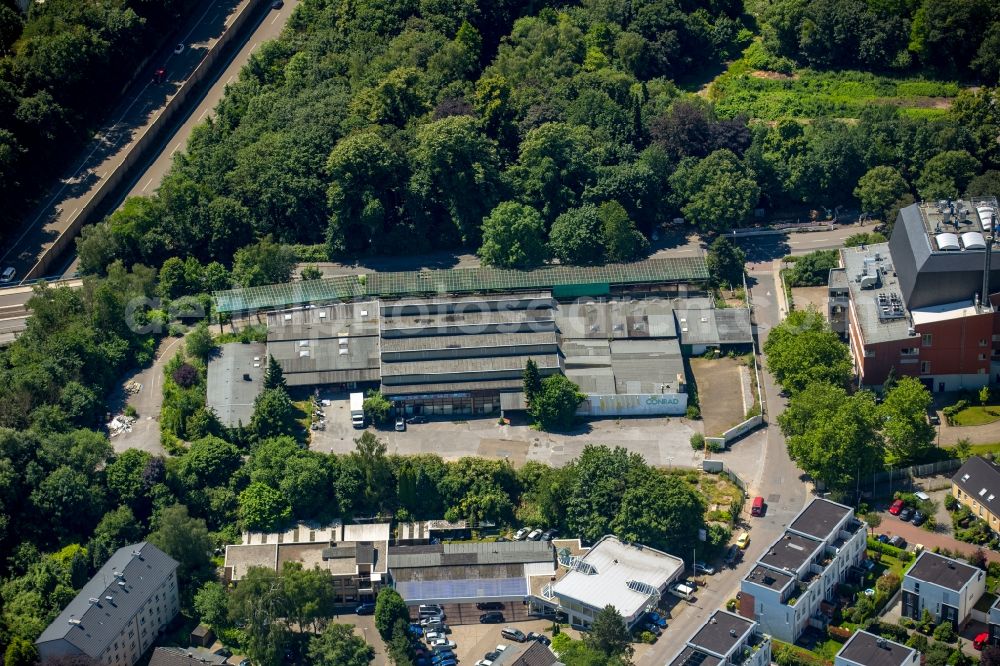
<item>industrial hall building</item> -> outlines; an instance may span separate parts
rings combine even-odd
[[[683,355],[751,348],[753,340],[749,308],[718,308],[703,288],[709,275],[703,258],[661,258],[626,264],[591,267],[550,266],[528,272],[481,268],[347,276],[216,293],[216,302],[223,313],[263,309],[267,327],[266,355],[280,363],[288,386],[331,387],[335,390],[379,390],[402,415],[483,416],[524,409],[523,371],[530,360],[543,376],[565,373],[589,397],[580,408],[583,416],[683,415],[688,405]],[[254,374],[267,362],[258,349],[227,350],[209,367],[209,404],[247,403],[263,384]],[[213,382],[213,364],[226,362],[241,369],[243,379]],[[228,424],[246,423],[246,414],[231,409]]]

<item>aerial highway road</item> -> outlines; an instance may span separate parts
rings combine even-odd
[[[203,90],[179,125],[167,135],[155,156],[135,172],[128,180],[130,185],[112,205],[111,210],[119,207],[127,197],[153,195],[168,171],[176,154],[184,150],[194,127],[209,117],[222,98],[228,85],[235,81],[241,71],[260,44],[278,37],[299,0],[290,0],[278,8],[273,8],[266,14],[254,30],[236,44],[228,61],[219,67],[212,81],[205,84]],[[78,266],[76,256],[67,257],[67,263],[60,272],[67,276],[75,274]]]
[[[163,111],[169,101],[198,66],[235,16],[250,0],[206,0],[188,23],[178,30],[176,40],[151,57],[146,69],[126,91],[102,128],[63,175],[43,197],[39,206],[26,217],[20,231],[13,235],[0,251],[0,267],[13,266],[22,279],[94,197],[103,181],[123,162],[138,139]],[[154,77],[159,69],[163,69],[162,81],[155,81]]]

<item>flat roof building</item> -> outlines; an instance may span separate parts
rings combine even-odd
[[[864,556],[866,541],[866,525],[854,516],[852,508],[816,497],[791,522],[787,530],[761,555],[756,564],[742,581],[739,608],[740,616],[759,620],[762,631],[782,641],[794,643],[808,624],[829,621],[833,606],[832,602],[838,584],[845,580],[851,567],[857,565]]]
[[[250,424],[256,398],[263,391],[263,380],[268,362],[266,345],[259,343],[237,343],[221,344],[218,350],[209,360],[207,371],[207,385],[206,406],[214,411],[223,425],[230,427]]]
[[[556,560],[552,544],[547,542],[524,541],[520,542],[466,542],[428,545],[396,546],[390,548],[388,566],[394,587],[409,605],[428,603],[448,604],[461,603],[523,601],[530,593],[530,578],[534,576],[552,577],[556,569]]]
[[[378,356],[379,346],[378,303],[374,301],[356,302],[304,307],[268,313],[268,352],[281,364],[286,382],[290,386],[333,384],[352,386],[358,383],[378,382],[380,376]]]
[[[1000,339],[993,340],[1000,328],[997,306],[1000,283],[1000,261],[995,260],[992,239],[997,203],[995,198],[916,203],[901,210],[888,243],[841,249],[841,268],[830,272],[830,319],[836,330],[847,336],[862,385],[880,386],[890,374],[916,377],[933,392],[978,388],[1000,378],[1000,364],[994,369],[994,361],[1000,357]]]
[[[157,647],[153,652],[148,666],[214,666],[228,663],[227,658],[216,654],[205,648]]]
[[[624,543],[611,534],[602,538],[580,558],[574,561],[570,570],[550,588],[546,597],[558,599],[558,604],[568,615],[571,624],[588,627],[599,612],[609,604],[615,607],[629,626],[633,626],[650,607],[655,607],[661,595],[684,570],[684,563],[680,558],[646,546]]]
[[[387,579],[390,525],[386,523],[347,525],[337,522],[327,525],[300,524],[280,533],[244,532],[241,544],[226,545],[224,569],[226,581],[239,582],[251,568],[259,566],[280,572],[286,562],[298,563],[306,569],[316,569],[328,572],[337,582],[334,589],[338,603],[371,601]]]
[[[670,666],[769,666],[771,657],[770,638],[761,632],[757,622],[723,610],[716,610],[706,622],[690,639],[678,655],[670,662]]]
[[[177,614],[179,609],[176,571],[178,563],[153,545],[143,542],[118,549],[42,633],[35,642],[41,660],[83,655],[103,664],[123,664],[130,666],[137,663]]]
[[[920,666],[920,654],[914,649],[893,641],[875,635],[863,630],[857,630],[847,641],[835,656],[834,666]]]

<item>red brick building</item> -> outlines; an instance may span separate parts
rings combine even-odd
[[[831,325],[849,341],[860,385],[880,386],[892,372],[897,376],[916,376],[933,392],[974,389],[1000,380],[1000,292],[1000,261],[993,261],[992,232],[997,200],[982,200],[915,204],[900,211],[890,242],[841,250],[841,268],[831,271],[829,310]]]

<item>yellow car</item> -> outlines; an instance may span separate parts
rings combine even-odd
[[[743,531],[738,538],[735,543],[739,548],[744,550],[748,547],[750,540],[749,534]]]

